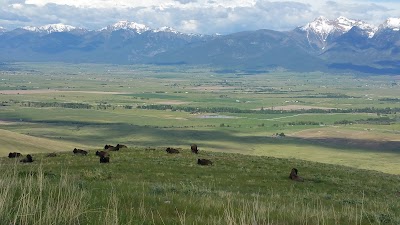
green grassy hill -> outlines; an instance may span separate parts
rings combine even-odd
[[[111,152],[110,164],[101,164],[95,154],[96,149],[91,150],[87,156],[75,156],[70,152],[61,153],[56,157],[50,158],[43,154],[34,154],[34,163],[27,165],[13,159],[1,158],[0,163],[2,172],[0,176],[0,217],[4,224],[199,224],[400,224],[400,177],[373,171],[361,170],[340,166],[298,160],[201,151],[199,155],[191,154],[189,147],[178,154],[167,154],[163,148],[135,148],[123,149],[118,152]],[[304,177],[305,182],[296,182],[289,179],[288,175],[293,167],[298,168],[300,176]],[[197,158],[205,158],[214,161],[212,166],[197,166]]]
[[[66,141],[60,141],[26,135],[15,132],[0,129],[0,155],[5,156],[3,155],[8,155],[9,152],[19,152],[24,154],[35,153],[55,152],[66,151],[81,147],[82,145]]]

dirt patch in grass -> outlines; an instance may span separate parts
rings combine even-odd
[[[281,106],[267,107],[263,109],[267,109],[272,110],[270,109],[277,110],[289,111],[292,110],[301,110],[318,109],[323,109],[325,110],[334,109],[336,108],[322,107],[314,106],[296,105],[284,105],[286,106]],[[257,108],[259,109],[254,109],[257,110],[261,110],[261,108]]]

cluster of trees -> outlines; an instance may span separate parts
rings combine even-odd
[[[400,98],[382,98],[377,100],[381,101],[392,102],[393,103],[400,102]]]
[[[304,113],[364,113],[395,114],[400,111],[400,107],[390,108],[392,107],[381,108],[369,107],[361,108],[339,109],[301,109],[286,111],[281,110],[265,109],[258,110],[242,109],[230,107],[201,107],[183,106],[161,105],[141,105],[136,108],[142,109],[161,110],[182,111],[194,113],[248,113],[252,114],[256,113],[265,114],[272,114],[295,113],[299,114]]]
[[[92,109],[93,107],[92,105],[85,103],[74,103],[50,102],[33,102],[27,101],[29,102],[21,102],[21,106],[28,107],[59,107],[64,108],[81,109]]]
[[[101,103],[96,105],[92,105],[87,103],[81,103],[61,102],[34,102],[28,101],[26,102],[19,102],[20,105],[24,107],[38,107],[36,108],[49,107],[67,108],[74,109],[94,109],[103,110],[110,109],[115,109],[116,107],[110,104],[105,104]]]
[[[350,98],[358,98],[356,97],[350,96],[345,94],[337,93],[320,93],[317,95],[313,95],[299,96],[295,97],[298,98],[347,98],[345,99]]]
[[[322,122],[308,121],[296,121],[292,122],[286,123],[291,126],[300,125],[319,125],[323,124]]]
[[[334,124],[345,124],[343,125],[352,124],[372,124],[385,125],[389,125],[397,121],[395,120],[397,119],[386,117],[379,117],[377,118],[372,118],[356,120],[355,121],[345,120],[335,121]]]

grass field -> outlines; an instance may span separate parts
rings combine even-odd
[[[5,224],[276,224],[400,224],[399,198],[400,152],[400,88],[398,76],[379,76],[369,77],[316,73],[295,74],[281,71],[259,74],[219,73],[217,68],[178,66],[150,66],[146,65],[124,66],[84,64],[43,64],[18,63],[11,65],[14,71],[0,71],[0,157],[0,217]],[[100,164],[94,153],[105,145],[126,144],[131,148],[112,153],[110,164]],[[22,164],[17,160],[5,158],[10,151],[33,155],[35,160],[31,165]],[[287,178],[292,167],[298,168],[306,182],[293,182]],[[73,156],[72,151],[75,147],[89,150],[89,156]],[[197,158],[207,158],[214,162],[213,166],[200,166],[196,164]],[[182,154],[169,155],[164,151],[166,147],[182,148]],[[200,149],[200,155],[190,154],[189,145],[196,142]],[[45,157],[51,151],[59,155],[54,158]]]
[[[13,159],[1,158],[0,163],[2,169],[0,195],[1,202],[0,215],[4,223],[9,224],[241,224],[394,224],[400,223],[399,186],[399,176],[370,171],[347,167],[310,162],[296,159],[284,159],[228,153],[220,153],[201,151],[198,156],[190,152],[188,145],[177,155],[167,154],[163,148],[150,148],[144,149],[130,148],[111,153],[109,164],[99,164],[99,159],[94,153],[95,149],[89,152],[89,156],[74,156],[72,152],[61,153],[56,157],[46,157],[46,154],[34,154],[34,163],[24,166]],[[287,178],[292,167],[297,167],[305,182],[296,182]],[[201,166],[196,164],[197,158],[205,158],[213,161],[213,166]]]

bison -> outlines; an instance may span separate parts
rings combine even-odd
[[[33,162],[32,156],[29,154],[26,156],[27,157],[21,160],[20,161],[20,162],[25,163],[29,163]]]
[[[127,148],[127,146],[122,144],[121,146],[121,144],[117,144],[116,148],[117,146],[119,149],[123,148]]]
[[[106,150],[113,151],[119,151],[119,150],[121,147],[119,145],[115,146],[109,145],[105,145],[104,149]]]
[[[212,165],[213,164],[212,161],[211,161],[207,159],[198,159],[197,162],[197,164],[202,165]]]
[[[75,155],[79,154],[83,155],[87,155],[89,153],[87,151],[80,149],[74,148],[73,152]]]
[[[100,156],[100,163],[109,163],[109,158],[110,160],[109,156],[103,157],[104,156]]]
[[[105,151],[96,151],[95,155],[101,157],[99,158],[104,157],[108,157],[109,155],[109,153]]]
[[[198,154],[198,150],[199,152],[197,145],[196,144],[192,144],[191,147],[191,152],[197,154]]]
[[[296,168],[292,168],[291,172],[289,176],[290,179],[296,181],[303,182],[304,180],[302,177],[298,176],[298,170]]]
[[[16,158],[21,156],[21,153],[15,152],[10,152],[8,156],[10,158]]]
[[[177,149],[172,148],[168,147],[166,150],[167,153],[172,154],[178,154],[179,152],[179,150]]]

